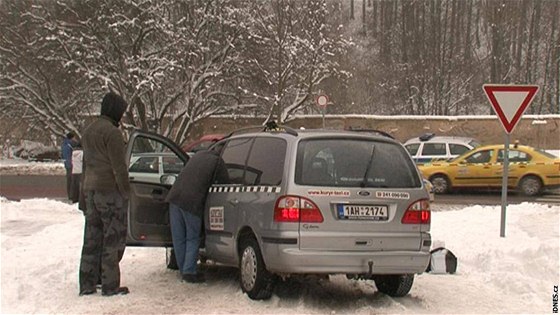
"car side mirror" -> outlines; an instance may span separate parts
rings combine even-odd
[[[173,185],[175,182],[177,178],[177,175],[173,174],[165,174],[161,176],[160,179],[161,184],[168,185]]]

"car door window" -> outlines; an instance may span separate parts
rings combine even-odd
[[[467,146],[458,144],[451,144],[450,142],[449,147],[451,156],[452,155],[460,155],[470,150]]]
[[[162,156],[162,161],[163,173],[166,174],[179,174],[183,167],[183,163],[182,162],[178,157],[174,156],[164,156],[163,158]]]
[[[131,160],[132,164],[129,169],[129,172],[140,173],[153,173],[157,174],[159,172],[158,165],[158,158],[156,157],[139,157],[137,156]]]
[[[519,163],[528,162],[531,160],[531,156],[528,154],[524,152],[516,150],[509,150],[508,153],[508,159],[510,163]],[[499,163],[503,163],[504,157],[504,150],[500,150],[498,154],[497,161]]]
[[[163,143],[143,136],[139,136],[134,139],[132,145],[132,150],[129,163],[129,171],[131,180],[148,183],[161,183],[162,175],[167,174],[179,174],[184,165],[181,159],[174,153],[170,147]]]
[[[409,144],[405,146],[405,147],[411,156],[415,156],[417,153],[420,146],[420,143],[415,143],[413,144]]]
[[[493,150],[485,150],[483,151],[479,151],[472,154],[465,159],[466,162],[475,164],[482,163],[489,163],[491,159],[493,154]]]
[[[245,167],[247,159],[253,140],[253,138],[240,138],[238,139],[232,139],[226,143],[222,153],[222,158],[225,162],[228,173],[229,179],[232,184],[241,184],[246,185],[247,183],[245,177]],[[256,181],[252,178],[248,180]],[[255,177],[253,173],[251,177]]]
[[[284,163],[287,145],[285,140],[277,138],[262,137],[255,139],[247,164],[246,175],[246,182],[250,185],[278,185],[281,183],[284,167]]]
[[[444,143],[425,143],[422,150],[422,155],[427,156],[444,156],[447,154],[446,149],[446,144]]]

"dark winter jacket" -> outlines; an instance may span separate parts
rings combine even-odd
[[[73,143],[71,139],[65,138],[64,139],[61,146],[61,150],[62,158],[64,161],[64,165],[67,170],[71,170],[72,166],[72,159]]]
[[[102,104],[101,116],[87,127],[82,134],[82,143],[84,151],[84,173],[83,190],[111,191],[118,190],[125,199],[128,199],[130,190],[128,178],[128,162],[126,161],[125,142],[122,134],[117,126],[126,108],[126,102],[116,94],[110,93],[104,97]]]
[[[214,183],[228,183],[228,174],[224,162],[216,151],[210,150],[205,150],[197,153],[189,160],[178,176],[166,199],[167,202],[172,203],[184,210],[188,211],[197,216],[202,217],[209,188]]]

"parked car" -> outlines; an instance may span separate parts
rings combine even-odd
[[[182,148],[184,152],[190,152],[194,154],[195,153],[201,150],[203,150],[207,149],[212,145],[218,141],[223,139],[227,135],[221,134],[207,134],[192,142],[185,144]]]
[[[209,191],[204,218],[205,228],[204,249],[200,252],[202,260],[209,259],[223,265],[239,267],[241,289],[252,299],[266,299],[270,297],[275,283],[281,278],[311,275],[345,274],[350,278],[374,281],[378,290],[392,296],[403,296],[409,293],[415,275],[425,271],[430,259],[430,206],[428,192],[414,163],[402,145],[389,137],[348,131],[298,130],[287,128],[275,128],[271,130],[235,134],[218,142],[216,146],[224,147],[221,153],[228,169],[230,184],[213,185]],[[164,179],[160,183],[131,181],[128,245],[170,247],[172,243],[166,204],[163,200],[170,188],[169,175],[163,175]],[[186,153],[169,140],[154,134],[136,131],[131,135],[128,152],[132,152],[137,143],[150,142],[159,143],[148,147],[166,148],[183,161],[187,159]]]
[[[171,152],[149,152],[147,153],[135,153],[130,156],[129,177],[131,181],[137,181],[155,183],[160,183],[163,174],[178,174],[184,165],[183,161]]]
[[[445,193],[456,188],[501,188],[502,184],[504,145],[489,145],[476,148],[449,162],[435,162],[419,166],[423,176],[432,182],[435,193]],[[529,196],[540,194],[545,188],[552,188],[560,186],[560,159],[547,152],[527,146],[517,145],[512,145],[509,149],[508,187],[519,191]]]
[[[418,137],[407,140],[404,145],[414,160],[419,165],[435,161],[449,160],[481,145],[478,141],[472,138],[466,137],[437,136],[433,133],[429,133]]]

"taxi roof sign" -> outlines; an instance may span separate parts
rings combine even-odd
[[[505,130],[508,134],[512,132],[514,128],[529,105],[532,101],[538,90],[538,86],[532,85],[503,85],[485,84],[483,88],[494,110],[502,124]]]

